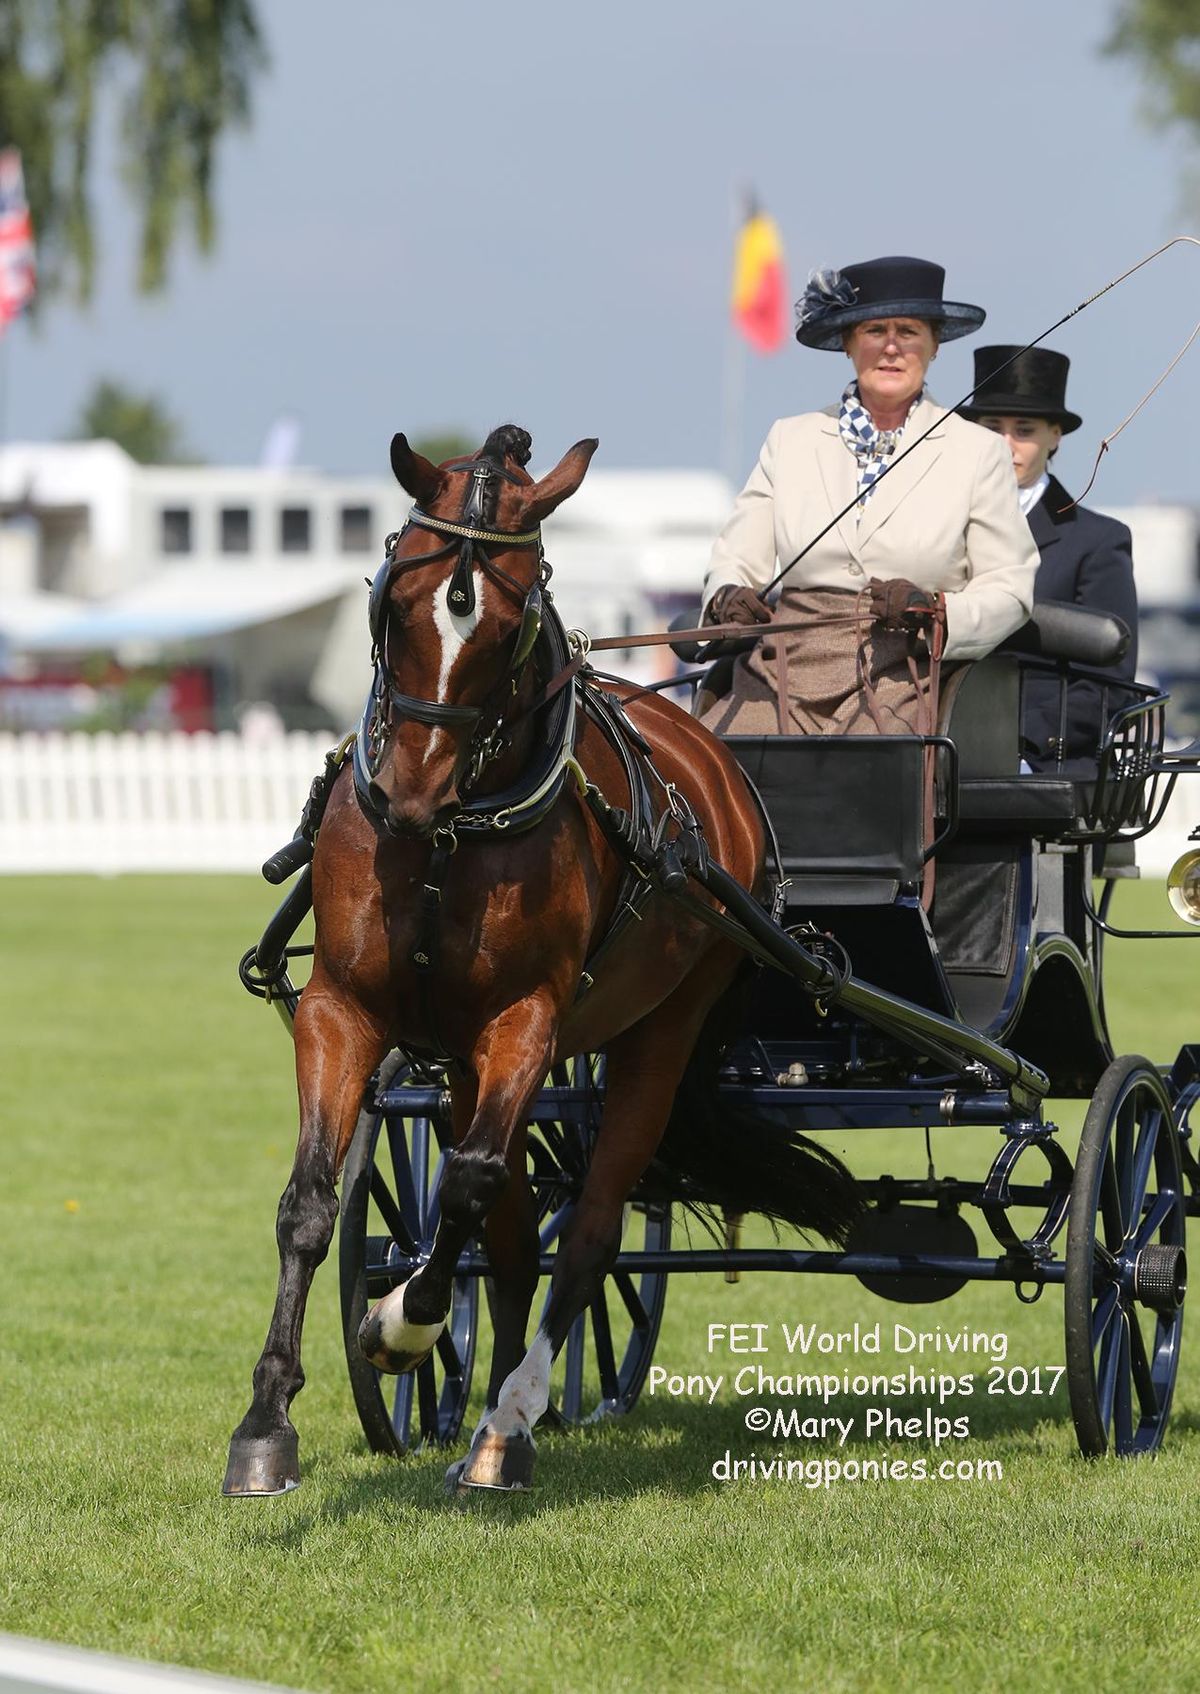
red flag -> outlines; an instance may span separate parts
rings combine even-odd
[[[17,317],[33,297],[36,288],[35,253],[32,223],[25,195],[21,157],[18,150],[10,147],[0,150],[0,334]]]
[[[753,208],[739,232],[736,248],[731,306],[734,322],[755,348],[764,353],[776,351],[783,343],[787,332],[787,289],[783,250],[778,229],[772,218]]]

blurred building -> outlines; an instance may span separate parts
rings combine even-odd
[[[341,731],[356,719],[370,679],[364,584],[380,563],[385,535],[402,526],[409,499],[391,479],[341,478],[285,465],[266,467],[143,467],[109,441],[9,446],[0,451],[0,727],[231,728],[242,726],[259,739],[281,728]],[[580,489],[544,526],[556,603],[566,622],[597,636],[660,629],[678,611],[694,611],[711,542],[728,514],[735,492],[723,476],[698,470],[609,470],[594,465]],[[1200,514],[1185,505],[1111,509],[1131,529],[1142,608],[1141,670],[1175,694],[1173,728],[1200,734]],[[607,653],[603,666],[645,680],[671,673],[675,662],[666,647]]]
[[[135,690],[135,704],[152,715],[145,727],[232,727],[247,713],[260,734],[272,707],[286,728],[342,728],[356,718],[370,680],[364,579],[374,575],[387,533],[402,526],[409,500],[392,480],[334,477],[295,468],[143,467],[108,441],[49,445],[16,445],[0,450],[0,721],[7,727],[50,727],[88,719],[88,709],[139,677],[157,679],[159,688]],[[544,527],[556,601],[566,621],[597,635],[656,628],[678,608],[695,603],[709,547],[733,500],[727,481],[707,471],[623,472],[592,469],[581,490]],[[659,652],[611,656],[645,678],[671,669]]]

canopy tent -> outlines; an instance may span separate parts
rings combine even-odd
[[[109,650],[130,642],[164,649],[268,623],[342,597],[360,581],[362,573],[357,565],[324,566],[312,564],[294,567],[209,565],[191,563],[163,569],[125,593],[91,606],[69,601],[59,615],[10,626],[7,607],[0,607],[0,634],[21,651],[55,653]]]

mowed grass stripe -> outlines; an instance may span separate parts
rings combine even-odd
[[[229,1432],[244,1409],[275,1286],[273,1219],[296,1131],[290,1049],[275,1015],[243,994],[233,967],[270,912],[271,893],[253,879],[42,879],[0,884],[2,955],[5,1318],[0,1347],[0,1629],[319,1690],[662,1689],[698,1684],[840,1691],[1200,1686],[1194,1623],[1200,1456],[1200,1343],[1187,1334],[1169,1448],[1153,1463],[1086,1465],[1076,1457],[1065,1393],[1009,1399],[986,1395],[987,1359],[944,1355],[927,1364],[971,1377],[976,1393],[946,1408],[970,1414],[974,1439],[953,1450],[1002,1462],[1003,1482],[804,1486],[798,1482],[715,1484],[709,1468],[720,1455],[838,1456],[838,1448],[749,1436],[728,1382],[715,1403],[648,1395],[623,1425],[542,1440],[536,1494],[450,1506],[441,1490],[441,1453],[389,1464],[366,1453],[346,1384],[332,1262],[317,1277],[306,1333],[307,1386],[294,1408],[306,1478],[299,1493],[273,1502],[223,1501],[218,1493]],[[731,1359],[705,1351],[708,1321],[874,1323],[1006,1333],[1013,1365],[1061,1364],[1061,1298],[1022,1308],[1007,1289],[973,1286],[949,1303],[918,1309],[884,1304],[846,1280],[748,1276],[739,1285],[682,1276],[673,1279],[657,1361],[681,1375],[727,1370]],[[1163,1060],[1200,1034],[1194,956],[1185,945],[1110,943],[1110,1011],[1120,1046]],[[842,1137],[848,1156],[862,1170],[923,1168],[920,1135]],[[965,1175],[991,1158],[993,1132],[937,1132],[938,1170]],[[1122,890],[1120,918],[1158,923],[1166,908],[1158,887]],[[842,1457],[935,1455],[925,1442],[865,1443],[856,1435]],[[892,1368],[889,1359],[822,1359],[828,1370]],[[773,1330],[765,1369],[794,1371]],[[849,1396],[829,1408],[861,1419],[863,1403]]]

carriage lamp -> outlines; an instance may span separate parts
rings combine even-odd
[[[1175,913],[1185,922],[1194,926],[1200,926],[1200,845],[1191,848],[1178,858],[1170,870],[1167,881],[1168,898]],[[1196,839],[1200,831],[1196,831],[1190,839]]]

